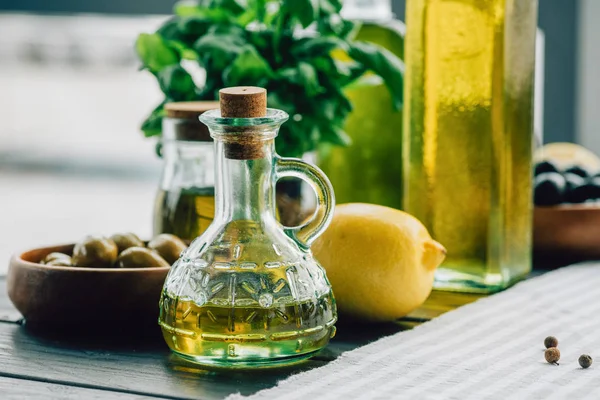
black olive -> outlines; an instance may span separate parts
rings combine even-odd
[[[566,180],[564,176],[556,172],[546,172],[535,177],[534,184],[534,204],[541,206],[547,206],[556,205],[562,203],[564,199],[564,195],[566,187]]]
[[[575,188],[568,194],[568,201],[572,203],[582,203],[591,200],[600,199],[600,177],[595,177],[588,180],[582,185]]]
[[[550,161],[542,161],[538,163],[537,163],[534,168],[534,175],[536,176],[542,173],[549,172],[559,172],[559,169]]]
[[[564,201],[569,203],[573,203],[572,198],[572,194],[575,189],[585,184],[586,183],[586,179],[578,175],[571,173],[564,173],[563,175],[566,181],[566,186],[564,196]]]
[[[592,175],[589,170],[584,167],[577,165],[573,165],[565,170],[564,173],[572,173],[580,176],[586,178]]]

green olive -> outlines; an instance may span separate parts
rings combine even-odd
[[[118,248],[113,240],[103,237],[90,237],[85,238],[83,242],[76,244],[73,253],[72,259],[75,266],[81,267],[104,268],[111,268],[118,256]]]
[[[57,252],[53,252],[49,254],[42,260],[41,264],[47,264],[51,262],[56,260],[67,259],[70,263],[72,258],[68,255],[63,253]]]
[[[73,265],[71,257],[67,256],[66,258],[59,258],[53,259],[45,263],[46,265],[53,266],[63,266],[68,267]]]
[[[116,244],[118,248],[118,252],[120,253],[125,250],[131,247],[144,247],[143,241],[136,235],[132,233],[124,233],[122,234],[115,234],[110,237]]]
[[[121,253],[118,258],[116,264],[117,268],[146,268],[167,267],[171,266],[162,257],[155,252],[143,247],[130,247]]]
[[[160,234],[152,239],[148,244],[148,248],[154,250],[168,262],[168,263],[173,264],[179,258],[181,254],[187,247],[185,243],[178,237],[174,235],[170,234]]]

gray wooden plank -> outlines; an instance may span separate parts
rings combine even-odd
[[[182,362],[170,354],[164,343],[157,344],[144,341],[140,344],[131,344],[127,337],[136,333],[123,332],[122,343],[118,338],[109,343],[86,344],[81,341],[44,338],[34,335],[24,328],[15,324],[0,323],[0,376],[44,381],[59,384],[81,386],[96,389],[108,389],[129,393],[150,395],[184,399],[219,399],[236,392],[247,395],[262,389],[274,386],[277,381],[295,373],[323,365],[324,361],[311,361],[283,369],[266,369],[255,371],[234,372],[204,370]]]
[[[383,329],[381,325],[364,327],[358,327],[350,321],[324,351],[320,354],[313,358],[313,360],[320,361],[330,361],[336,358],[342,353],[368,343],[374,340],[400,330],[397,326],[394,328],[393,324],[384,325]],[[23,316],[15,309],[7,295],[6,288],[6,277],[0,277],[0,322],[8,322],[21,323]]]
[[[25,380],[5,377],[0,377],[0,392],[3,400],[22,399],[37,400],[79,400],[83,399],[90,400],[143,400],[158,399],[158,397],[153,397],[101,390],[92,389],[42,382]]]
[[[340,328],[337,335],[323,352],[313,358],[316,361],[323,361],[328,362],[333,360],[343,353],[363,345],[367,344],[384,336],[395,333],[406,328],[407,324],[396,324],[396,323],[372,325],[357,324],[352,321],[345,321],[342,317],[342,321],[338,325]],[[14,322],[18,323],[22,322],[22,316],[14,307],[8,298],[6,290],[6,281],[5,277],[0,277],[0,322]]]

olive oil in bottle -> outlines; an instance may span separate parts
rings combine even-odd
[[[209,188],[162,190],[157,193],[155,208],[154,232],[159,233],[170,233],[187,240],[191,240],[206,230],[214,218],[214,187]]]
[[[435,238],[447,248],[448,256],[436,274],[435,288],[474,292],[491,292],[503,289],[530,271],[531,233],[531,159],[533,135],[533,101],[537,0],[407,0],[407,28],[404,121],[404,208],[423,222]]]
[[[171,233],[189,242],[204,232],[210,224],[214,216],[214,154],[212,139],[207,127],[197,119],[204,111],[219,108],[218,102],[175,102],[164,105],[166,114],[162,122],[161,155],[164,160],[164,165],[160,185],[155,201],[153,224],[154,234]]]
[[[191,263],[186,261],[186,255],[173,266],[166,280],[159,305],[159,321],[165,341],[174,352],[185,359],[218,365],[230,362],[241,365],[261,364],[261,359],[275,359],[288,364],[290,357],[300,360],[309,357],[325,346],[335,333],[336,311],[334,297],[322,269],[310,255],[298,257],[292,243],[274,229],[265,229],[265,224],[250,220],[234,220],[226,224],[216,236],[212,244],[204,247],[202,258]],[[196,245],[202,247],[201,240]]]
[[[250,304],[233,308],[229,304],[219,305],[214,304],[199,306],[194,302],[171,297],[164,294],[160,304],[160,322],[165,340],[170,348],[185,358],[193,360],[198,356],[220,359],[235,358],[245,359],[278,358],[284,355],[302,354],[311,355],[327,345],[334,328],[330,324],[335,321],[334,316],[335,310],[332,306],[332,297],[327,295],[316,299],[297,302],[291,297],[285,301],[270,305],[271,299],[270,294],[266,293],[259,298],[263,305]],[[259,286],[253,287],[247,282],[240,287],[252,290],[261,290]],[[303,327],[303,320],[311,320],[311,324]]]

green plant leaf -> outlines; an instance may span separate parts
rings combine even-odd
[[[213,0],[183,0],[175,3],[173,9],[173,13],[178,16],[191,16],[195,15],[202,14],[203,10],[209,8],[210,4]]]
[[[255,48],[251,46],[247,46],[235,59],[231,65],[227,67],[223,74],[224,83],[228,86],[250,85],[261,86],[265,86],[270,78],[274,76],[272,69],[264,58],[257,52]]]
[[[264,23],[265,21],[267,9],[267,4],[268,0],[249,0],[248,3],[248,9],[253,11],[254,14],[256,18],[259,22]]]
[[[332,51],[336,49],[341,49],[347,51],[348,47],[344,41],[336,37],[330,36],[318,36],[313,38],[306,38],[299,41],[291,48],[292,55],[297,58],[311,58],[323,56],[329,56]]]
[[[222,71],[230,65],[233,60],[247,48],[247,44],[244,39],[236,35],[207,35],[200,38],[194,45],[194,49],[199,55],[205,65],[211,63],[213,69]]]
[[[200,2],[188,1],[179,1],[174,5],[173,9],[173,13],[178,16],[192,16],[196,14],[201,8]]]
[[[197,38],[205,33],[211,25],[209,20],[199,26],[197,19],[191,18],[183,18],[176,16],[163,23],[157,32],[160,36],[170,44],[175,41],[189,47],[197,40]]]
[[[226,15],[229,19],[232,17],[241,14],[245,11],[245,7],[235,0],[201,0],[199,1],[181,1],[175,4],[173,11],[175,15],[183,17],[196,16],[207,17],[216,22],[221,22]]]
[[[310,60],[311,65],[313,65],[319,74],[319,81],[333,87],[344,88],[366,72],[366,68],[361,64],[351,61],[341,61],[328,56],[324,56]]]
[[[321,137],[322,141],[333,144],[339,146],[349,146],[352,142],[351,138],[347,134],[341,127],[334,124],[328,124],[326,125],[321,125],[320,129]]]
[[[383,79],[391,94],[394,102],[394,106],[397,110],[402,107],[403,89],[403,80],[404,64],[393,53],[382,47],[371,43],[363,42],[355,42],[350,45],[349,56],[356,61],[364,65],[367,69],[372,71]]]
[[[270,90],[272,91],[268,91],[267,98],[268,103],[269,107],[276,108],[284,111],[292,117],[296,112],[296,107],[294,104],[274,90]]]
[[[218,98],[219,88],[237,85],[253,85],[267,87],[269,106],[284,110],[290,114],[290,121],[282,126],[281,133],[276,139],[278,152],[286,156],[300,156],[304,152],[314,150],[322,144],[333,145],[349,145],[349,139],[343,129],[352,106],[344,91],[349,85],[360,84],[367,79],[383,79],[393,94],[396,108],[401,105],[403,64],[390,53],[377,46],[352,41],[360,25],[343,19],[339,14],[342,0],[197,0],[192,2],[178,3],[175,8],[176,15],[165,22],[154,35],[140,35],[136,47],[145,68],[155,75],[165,96],[165,101],[212,100]],[[160,134],[163,113],[162,104],[147,118],[142,127],[147,137]],[[206,81],[201,88],[196,87],[187,69],[188,59],[194,60],[206,71]],[[296,35],[299,26],[307,27],[316,24],[315,36]]]
[[[322,14],[339,14],[342,8],[342,4],[341,0],[319,0],[319,4]]]
[[[310,132],[302,121],[295,121],[295,123],[282,125],[280,132],[285,135],[285,141],[276,142],[276,145],[282,147],[282,156],[301,157],[306,152],[311,151],[314,145],[310,139]],[[279,147],[277,147],[279,153]]]
[[[136,51],[145,68],[149,69],[151,72],[156,73],[168,66],[179,63],[179,59],[178,55],[167,43],[162,37],[157,34],[147,34],[143,33],[138,36],[136,43]]]
[[[241,3],[247,3],[245,2],[240,2],[236,0],[213,0],[212,5],[214,9],[226,10],[232,14],[237,16],[244,13],[247,5]]]
[[[162,132],[162,119],[164,116],[164,108],[165,101],[156,107],[142,124],[141,129],[143,132],[145,137],[150,137],[160,135]]]
[[[179,26],[180,22],[180,17],[171,17],[160,26],[156,33],[164,39],[169,40],[179,40],[180,36]]]
[[[241,26],[234,24],[217,24],[211,26],[206,33],[208,35],[228,35],[236,37],[241,39],[246,37],[246,31]]]
[[[321,101],[321,105],[319,105],[319,109],[322,109],[324,113],[329,110],[329,107],[333,107],[333,115],[328,115],[328,119],[343,119],[353,108],[352,104],[344,92],[342,87],[332,83],[325,83],[326,92],[318,99]]]
[[[180,59],[191,60],[198,60],[199,58],[198,54],[192,49],[187,47],[184,43],[174,40],[169,40],[168,43],[169,46],[178,52]]]
[[[324,90],[319,83],[318,77],[315,68],[311,65],[305,62],[299,62],[298,67],[298,72],[299,84],[305,88],[306,94],[309,97],[313,97],[323,92]]]
[[[273,36],[272,31],[264,30],[260,30],[258,31],[254,31],[249,33],[249,40],[254,47],[264,56],[265,52],[272,51],[272,47],[271,47]]]
[[[206,34],[211,26],[213,26],[213,23],[211,19],[202,17],[191,16],[189,17],[183,17],[179,20],[178,25],[178,29],[181,35],[186,35],[192,37],[200,37]]]
[[[295,85],[302,87],[307,97],[313,97],[323,92],[324,91],[323,87],[319,84],[318,76],[316,70],[311,64],[304,62],[299,62],[297,67],[292,67],[280,69],[277,74],[278,76]]]
[[[283,3],[281,7],[282,12],[287,14],[299,21],[304,28],[306,28],[314,22],[318,16],[320,11],[320,0],[283,0]]]
[[[206,83],[202,88],[197,91],[197,100],[219,100],[219,90],[225,87],[220,76],[216,76],[215,74],[210,74],[216,78],[214,79],[209,79]]]
[[[161,89],[168,97],[175,101],[184,101],[193,99],[195,92],[195,85],[192,78],[187,71],[177,64],[177,65],[168,66],[158,73],[158,78]]]
[[[331,14],[319,19],[317,29],[322,35],[333,35],[343,40],[350,40],[355,37],[360,27],[359,23],[343,19],[337,14]]]

